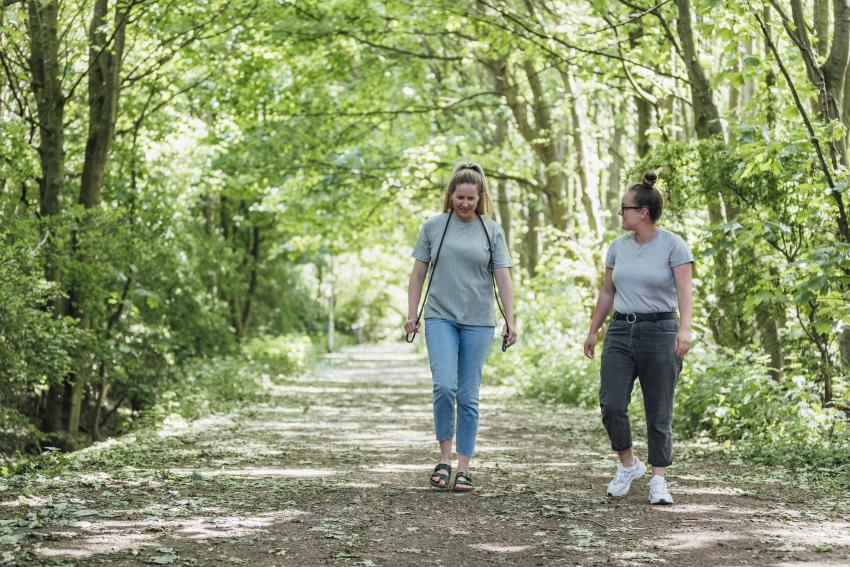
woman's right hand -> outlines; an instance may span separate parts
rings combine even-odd
[[[584,344],[584,353],[587,358],[591,359],[595,359],[595,348],[597,343],[597,339],[595,333],[593,334],[589,334]]]
[[[404,325],[405,332],[408,334],[418,332],[420,328],[421,324],[417,322],[416,317],[412,318],[408,318]]]

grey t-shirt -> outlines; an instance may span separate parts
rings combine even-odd
[[[608,268],[613,268],[613,282],[615,287],[614,310],[621,313],[647,313],[670,312],[677,310],[678,298],[672,268],[695,260],[684,239],[666,229],[659,229],[651,241],[644,244],[636,244],[633,232],[622,236],[614,241],[608,251],[605,263]]]
[[[435,317],[454,321],[466,325],[495,326],[496,322],[493,304],[494,299],[492,279],[488,266],[490,256],[487,236],[478,218],[469,222],[462,221],[450,213],[444,213],[431,218],[423,224],[412,254],[415,259],[429,264],[436,255],[447,219],[451,215],[432,281],[424,312],[425,319]],[[484,222],[492,244],[494,268],[508,268],[512,265],[503,230],[495,220],[485,218]]]

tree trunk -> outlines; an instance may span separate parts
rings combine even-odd
[[[501,185],[497,185],[491,181],[490,188],[497,206],[499,221],[504,231],[507,245],[510,250],[512,247],[511,210],[509,196],[509,186],[507,181],[503,181]],[[496,119],[495,128],[491,136],[489,129],[483,128],[482,136],[491,146],[490,150],[494,151],[502,147],[507,138],[508,130],[508,123],[506,119]]]
[[[105,172],[112,143],[117,117],[120,82],[120,72],[123,55],[127,9],[119,9],[120,4],[115,7],[113,24],[115,28],[111,46],[107,18],[109,9],[108,0],[95,0],[89,30],[89,60],[88,83],[89,124],[80,189],[79,201],[88,211],[97,208],[100,204]],[[90,369],[89,358],[84,352],[79,354],[80,363],[74,378],[67,432],[76,434],[79,430],[82,400]],[[72,304],[82,330],[89,330],[92,325],[91,317],[84,306],[86,299],[83,291],[76,284],[71,292]],[[87,218],[80,230],[85,234],[90,230],[91,218]],[[86,257],[80,257],[81,263],[86,264]]]
[[[814,24],[815,40],[814,44],[816,51],[820,54],[824,54],[829,43],[830,7],[830,0],[814,0]]]
[[[552,226],[560,230],[566,229],[566,213],[563,201],[565,183],[565,179],[553,129],[549,105],[544,99],[544,92],[537,73],[529,61],[524,64],[525,73],[532,91],[532,108],[534,116],[534,127],[530,121],[526,102],[519,97],[517,85],[510,79],[508,65],[505,60],[486,62],[491,73],[496,89],[504,98],[514,118],[518,131],[534,151],[544,166],[545,174],[545,182],[543,186],[543,193],[546,198]]]
[[[577,109],[577,102],[572,85],[572,81],[567,69],[561,72],[562,82],[564,86],[566,97],[570,100],[571,134],[573,138],[573,145],[581,195],[581,201],[588,228],[595,239],[601,237],[601,224],[599,210],[596,195],[598,191],[597,183],[591,188],[589,180],[587,159],[584,142],[582,138],[582,127]]]
[[[850,55],[850,0],[834,0],[833,5],[834,26],[832,43],[829,55],[822,68],[826,93],[826,101],[821,102],[824,114],[822,117],[825,121],[842,120],[843,100],[845,88],[845,81]],[[843,139],[836,142],[834,146],[838,154],[834,159],[845,168],[849,166],[846,141]]]
[[[621,114],[620,109],[614,109],[615,120],[613,134],[608,149],[610,158],[607,195],[603,205],[606,210],[613,211],[619,202],[620,196],[624,191],[622,185],[622,170],[624,166],[624,161],[621,151],[622,140],[625,134],[625,128],[622,122],[626,119]],[[615,229],[619,226],[619,220],[617,214],[612,214],[609,224],[610,228]]]
[[[251,309],[258,285],[258,274],[260,262],[260,252],[261,236],[259,227],[254,226],[252,230],[252,242],[250,254],[251,267],[249,279],[249,283],[242,311],[242,322],[241,327],[246,333],[250,322]]]
[[[774,100],[773,89],[776,84],[776,76],[772,66],[769,67],[765,75],[766,102],[765,100],[766,112],[766,120],[768,125],[772,130],[776,123],[775,98]],[[762,15],[764,21],[766,37],[764,43],[764,58],[770,57],[769,43],[771,42],[771,33],[770,22],[771,10],[769,4],[765,4]]]
[[[65,159],[64,150],[64,114],[65,98],[62,92],[60,64],[58,54],[58,16],[59,6],[57,1],[29,0],[28,5],[28,30],[31,50],[29,61],[37,107],[40,141],[38,150],[42,173],[40,184],[40,211],[43,216],[59,214],[61,208],[61,197],[63,192]]]
[[[509,195],[509,186],[507,182],[503,182],[498,186],[497,199],[499,215],[499,220],[504,232],[508,249],[512,249],[512,238],[511,211]]]
[[[101,427],[101,423],[102,407],[108,393],[109,388],[109,384],[107,381],[107,375],[105,369],[105,364],[103,361],[100,366],[100,376],[101,380],[98,389],[95,407],[95,413],[92,422],[92,433],[91,431],[92,440],[96,442],[102,439],[100,427]]]
[[[81,181],[80,202],[87,208],[95,207],[100,204],[106,166],[113,139],[117,117],[120,86],[120,72],[123,59],[127,13],[119,9],[121,3],[115,7],[112,42],[109,46],[110,32],[107,20],[108,8],[108,0],[95,0],[89,31],[89,63],[88,84],[89,126]]]
[[[335,276],[334,271],[334,261],[332,255],[329,260],[327,287],[328,313],[327,330],[327,352],[331,353],[335,352],[335,297],[334,280]]]
[[[633,97],[637,113],[637,129],[636,148],[638,157],[643,158],[648,154],[650,147],[647,131],[651,126],[652,105],[650,101],[638,94]],[[643,26],[640,20],[637,20],[635,29],[629,33],[629,44],[632,49],[638,47],[638,40],[643,33]],[[648,93],[653,93],[651,84],[647,86],[643,85],[638,85],[642,90]],[[620,190],[618,187],[618,195]]]
[[[533,201],[526,199],[527,204],[526,209],[526,232],[523,238],[523,249],[525,253],[523,255],[525,267],[531,279],[536,275],[536,269],[539,259],[538,233],[539,219],[539,214]]]
[[[740,104],[740,114],[747,120],[752,120],[752,111],[747,109],[747,107],[754,97],[757,91],[757,84],[754,78],[747,78],[742,89]],[[755,39],[749,39],[744,46],[744,56],[755,56],[757,50]]]
[[[736,86],[730,82],[728,94],[728,107],[727,114],[732,115],[738,115],[740,102],[741,102],[741,90]],[[733,72],[737,72],[740,73],[741,69],[740,60],[741,62],[741,54],[740,50],[741,46],[739,45],[736,52],[734,62],[732,68]]]
[[[652,106],[650,102],[641,97],[634,97],[637,113],[637,133],[636,148],[639,159],[644,157],[650,152],[650,145],[647,130],[652,126]]]
[[[838,333],[838,341],[842,367],[845,372],[850,368],[850,326],[846,326]]]
[[[55,0],[49,1],[29,0],[27,4],[28,14],[27,29],[30,46],[29,65],[36,104],[39,138],[38,152],[41,169],[39,202],[40,200],[40,213],[45,220],[46,230],[50,231],[51,219],[61,212],[61,201],[64,187],[65,167],[64,140],[64,121],[65,97],[62,90],[59,56],[58,21],[59,3]],[[47,431],[56,431],[62,429],[64,384],[53,383],[49,388],[46,399],[42,428]],[[47,281],[58,283],[60,278],[55,258],[61,253],[59,240],[53,237],[46,250],[45,277]],[[55,316],[64,316],[66,307],[63,301],[57,300],[53,306]]]
[[[719,113],[713,99],[713,90],[699,61],[692,29],[690,0],[675,0],[678,8],[677,29],[681,45],[682,52],[690,82],[694,117],[694,128],[699,139],[709,139],[723,134],[719,118]]]

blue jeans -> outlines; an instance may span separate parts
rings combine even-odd
[[[465,325],[449,320],[429,317],[425,322],[425,335],[433,381],[433,409],[437,441],[451,439],[454,433],[455,411],[455,402],[457,398],[457,430],[456,449],[459,454],[472,457],[474,450],[479,418],[479,393],[483,364],[494,336],[494,327]]]

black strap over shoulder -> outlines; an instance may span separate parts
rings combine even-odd
[[[483,219],[479,214],[478,217],[488,241],[489,257],[488,267],[491,274],[493,285],[494,296],[496,300],[497,306],[505,322],[507,329],[507,333],[503,337],[502,350],[504,353],[507,349],[507,340],[510,330],[504,310],[497,290],[497,286],[495,278],[495,268],[493,262],[493,248],[492,241]]]
[[[488,242],[489,257],[488,264],[488,268],[491,274],[494,295],[498,307],[508,329],[508,334],[510,331],[505,313],[497,290],[497,286],[495,278],[495,269],[493,263],[493,245],[492,240],[482,217],[479,213],[477,217],[483,229]],[[416,319],[417,327],[421,319],[433,279],[442,246],[451,220],[452,213],[450,210],[446,222],[434,260],[431,265],[430,274],[424,297]],[[406,333],[406,341],[411,344],[418,332]],[[506,351],[507,347],[507,334],[503,336],[502,351]]]
[[[416,319],[417,327],[421,319],[433,279],[440,253],[451,218],[452,213],[449,211],[447,218],[433,263],[431,265],[430,274],[424,297]],[[408,343],[412,343],[417,333],[415,330],[414,332],[406,334],[406,340]]]

